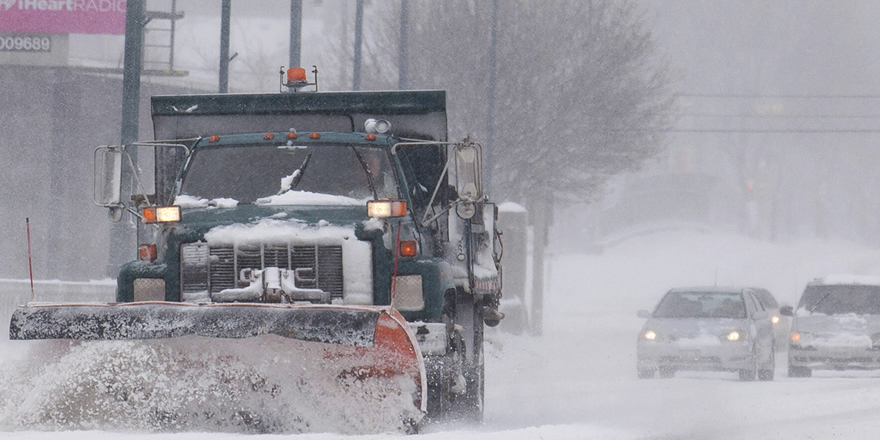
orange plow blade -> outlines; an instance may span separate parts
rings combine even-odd
[[[97,425],[105,429],[232,431],[253,431],[277,433],[335,431],[355,434],[390,431],[415,432],[426,410],[427,388],[424,359],[408,323],[394,308],[378,306],[218,305],[162,303],[32,305],[20,307],[14,315],[10,339],[27,340],[54,339],[59,341],[32,342],[51,349],[52,355],[45,358],[45,377],[32,377],[34,388],[15,416],[29,427],[40,429],[86,429]],[[82,389],[112,390],[84,396]],[[74,395],[77,407],[66,406]]]

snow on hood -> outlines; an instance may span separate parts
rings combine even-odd
[[[871,347],[873,343],[871,336],[880,332],[880,315],[859,315],[855,314],[835,315],[827,315],[826,314],[798,314],[792,325],[792,331],[796,331],[810,335],[808,341],[802,334],[802,345],[822,345],[844,347]]]
[[[238,201],[230,198],[224,198],[206,199],[184,194],[179,194],[174,200],[173,204],[181,207],[182,208],[233,208],[238,205]]]
[[[255,223],[226,225],[213,228],[205,234],[205,239],[209,244],[226,245],[241,243],[255,243],[300,242],[321,245],[328,245],[341,244],[346,241],[356,240],[354,225],[342,226],[333,225],[323,220],[314,225],[297,219],[284,220],[272,218],[264,218]]]
[[[255,201],[255,205],[335,205],[358,206],[365,206],[369,199],[357,199],[345,196],[317,193],[305,191],[287,191],[281,194],[260,198]]]

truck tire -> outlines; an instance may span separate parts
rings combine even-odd
[[[465,315],[460,322],[466,322],[470,320],[471,324],[470,329],[465,328],[466,355],[464,361],[465,366],[464,370],[467,385],[465,395],[461,396],[458,411],[464,420],[480,423],[483,421],[483,414],[485,391],[485,365],[483,345],[484,331],[484,323],[481,304],[475,304],[471,306],[465,305]]]
[[[483,423],[484,379],[485,369],[483,351],[483,331],[482,308],[474,302],[471,295],[458,291],[454,296],[455,300],[454,310],[450,310],[451,320],[453,329],[450,342],[450,347],[446,355],[431,362],[438,367],[430,369],[435,373],[429,373],[427,412],[426,418],[429,422],[439,422],[446,421]],[[464,379],[463,390],[455,385]]]

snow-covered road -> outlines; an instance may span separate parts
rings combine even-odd
[[[827,438],[858,439],[875,437],[880,430],[880,372],[817,372],[812,379],[786,378],[785,354],[778,355],[775,382],[739,382],[734,373],[680,373],[673,379],[638,380],[635,373],[635,339],[643,321],[635,316],[638,309],[651,309],[663,293],[672,286],[718,284],[757,285],[769,288],[782,303],[793,304],[808,280],[831,273],[880,274],[880,252],[844,243],[807,242],[781,245],[757,242],[738,236],[704,234],[693,232],[670,232],[633,238],[595,255],[555,255],[550,262],[543,336],[516,336],[493,330],[488,333],[485,425],[477,427],[431,426],[416,438],[433,439],[750,439],[764,437],[780,439]],[[154,433],[13,431],[2,389],[10,384],[0,385],[0,438],[97,440],[114,438],[159,440],[218,439],[242,438],[242,434],[214,433]],[[331,434],[305,434],[285,437],[303,440],[349,438],[367,439],[386,438],[397,434],[354,436]],[[14,359],[22,346],[3,340],[0,359]]]

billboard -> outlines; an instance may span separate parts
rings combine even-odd
[[[16,33],[59,34],[125,34],[125,18],[126,0],[0,0],[0,32]]]

